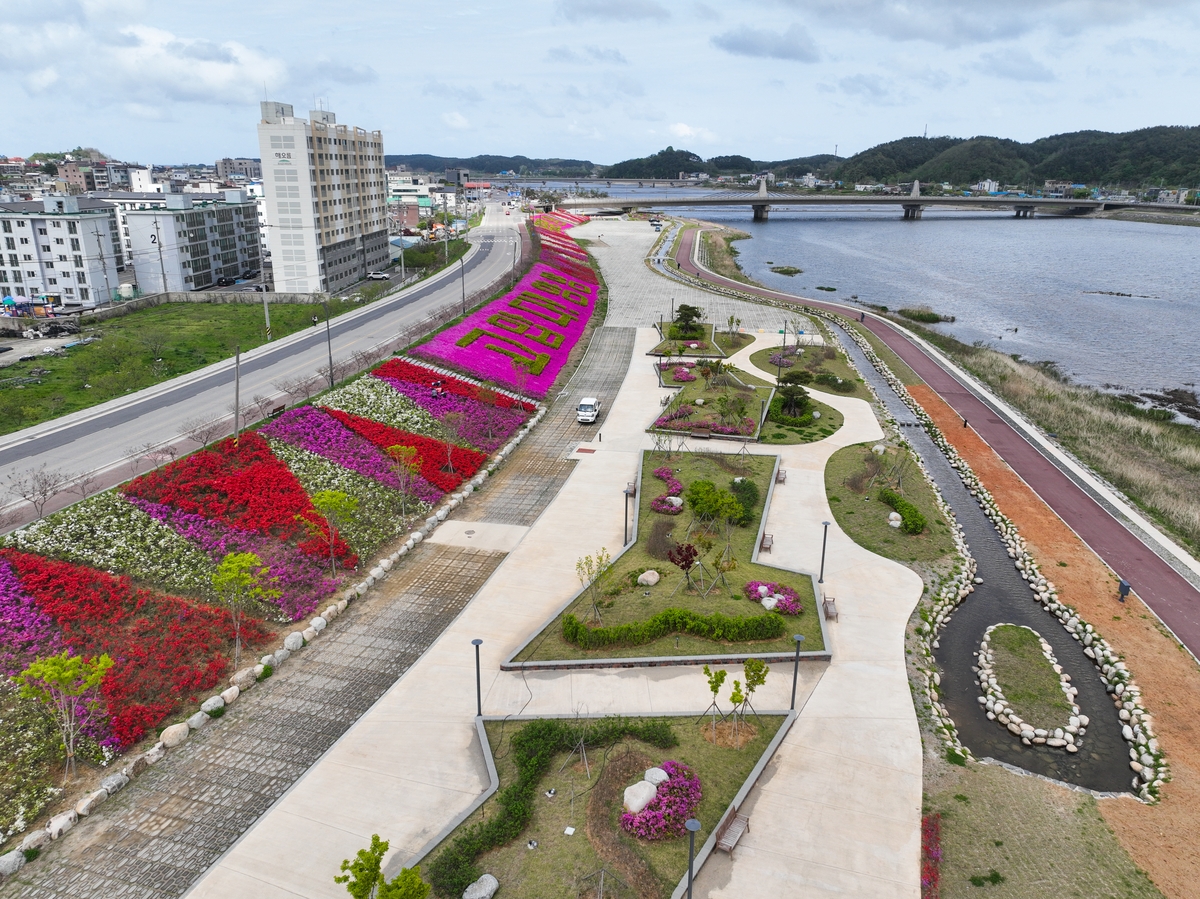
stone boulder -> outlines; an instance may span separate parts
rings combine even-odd
[[[643,810],[656,795],[657,790],[655,785],[647,781],[643,780],[625,789],[623,799],[624,808],[630,812],[636,814]]]
[[[284,648],[291,652],[295,652],[304,647],[304,639],[302,633],[298,631],[293,631],[287,635],[284,641]]]
[[[778,599],[774,596],[764,596],[760,601],[764,609],[768,611],[773,611],[776,607],[778,603]]]
[[[667,496],[665,499],[666,503],[674,508],[682,508],[684,503],[682,498],[677,496]]]
[[[277,667],[287,660],[291,655],[290,651],[283,647],[281,647],[275,651],[272,657],[273,660],[272,667]]]
[[[669,780],[669,775],[665,770],[659,767],[653,767],[646,770],[644,776],[644,780],[652,784],[656,787],[660,784]]]
[[[211,713],[224,708],[225,700],[219,695],[207,699],[200,705],[200,710],[205,713]]]
[[[640,574],[637,580],[637,583],[642,586],[655,586],[660,580],[660,576],[658,572],[653,570],[649,570]]]
[[[257,681],[257,677],[254,667],[252,666],[240,670],[233,675],[229,681],[232,686],[237,686],[242,693],[253,687]]]
[[[47,830],[52,840],[57,840],[64,834],[74,827],[78,820],[78,816],[74,809],[72,809],[57,815],[53,816],[47,825]]]
[[[129,777],[122,773],[116,772],[104,778],[101,782],[100,787],[107,792],[109,796],[118,792],[126,786],[130,781]]]
[[[47,844],[51,841],[51,837],[48,831],[44,828],[30,832],[25,836],[21,843],[20,848],[22,852],[35,849],[39,849]]]
[[[130,779],[134,778],[142,774],[150,766],[143,753],[132,758],[123,770],[124,775]]]
[[[241,691],[239,687],[231,686],[220,693],[220,698],[224,701],[225,705],[229,705],[238,699]]]
[[[160,742],[151,749],[144,753],[143,757],[148,766],[155,765],[165,757],[165,747],[164,743]]]
[[[85,817],[89,815],[93,812],[108,798],[108,794],[106,790],[101,789],[90,793],[78,801],[74,807],[76,813],[81,817]]]
[[[168,727],[161,733],[161,739],[164,746],[169,749],[177,747],[185,741],[190,733],[191,729],[187,723],[183,722]]]
[[[319,633],[327,627],[327,620],[320,616],[316,616],[309,622],[312,629]]]
[[[187,719],[188,726],[193,730],[199,730],[206,726],[211,720],[207,713],[199,710]]]
[[[499,887],[498,881],[492,874],[484,874],[476,881],[468,886],[462,895],[462,899],[492,899]]]
[[[315,640],[319,633],[311,626],[303,631],[302,634],[304,641],[310,643]]]
[[[25,863],[25,857],[21,849],[16,849],[0,856],[0,875],[6,876],[10,876],[16,873],[22,868]]]

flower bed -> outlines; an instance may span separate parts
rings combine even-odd
[[[39,610],[38,625],[44,644],[32,648],[38,656],[45,656],[61,646],[86,657],[107,653],[115,662],[101,683],[101,694],[108,707],[108,734],[98,734],[101,744],[124,747],[136,742],[168,716],[182,700],[195,701],[199,693],[218,685],[229,666],[225,653],[234,636],[228,614],[220,609],[190,604],[182,599],[134,587],[127,578],[11,550],[0,550],[0,557],[19,579],[19,607]],[[263,642],[267,635],[252,618],[243,624],[242,639],[250,646]],[[53,622],[55,632],[46,632],[45,620]]]
[[[421,477],[443,492],[452,492],[466,479],[471,478],[486,461],[486,455],[432,438],[390,427],[375,421],[335,410],[331,410],[330,414],[378,447],[385,448],[396,445],[416,448]],[[454,471],[442,470],[448,459]]]
[[[334,409],[379,421],[390,426],[419,433],[432,433],[439,427],[434,417],[406,396],[401,394],[377,378],[363,377],[346,386],[330,392],[319,399],[319,404],[327,409]]]
[[[621,817],[621,827],[636,837],[647,840],[658,840],[666,838],[681,836],[685,833],[685,822],[692,817],[703,796],[700,780],[687,765],[669,759],[660,766],[668,775],[668,780],[658,785],[654,798],[637,814],[625,812]]]
[[[492,452],[508,441],[511,436],[525,421],[527,414],[518,404],[505,407],[469,397],[447,392],[431,393],[434,389],[410,382],[384,378],[380,379],[424,409],[440,422],[449,414],[457,414],[462,416],[457,436],[459,440],[487,452]]]
[[[683,504],[676,505],[668,502],[668,497],[679,497],[683,490],[683,484],[675,477],[673,469],[667,466],[663,466],[653,471],[653,476],[667,483],[667,492],[651,501],[651,509],[657,512],[670,515],[677,515],[683,510]]]
[[[507,395],[437,371],[404,359],[394,358],[384,363],[373,371],[372,375],[378,378],[409,383],[427,388],[437,387],[443,392],[492,404],[505,409],[516,408],[531,412],[537,408],[532,404],[523,402]]]
[[[921,829],[922,837],[921,872],[921,899],[940,899],[940,863],[942,856],[940,825],[940,814],[923,816]]]
[[[672,377],[673,381],[681,383],[691,382],[697,380],[696,376],[690,372],[688,368],[683,366],[678,366],[673,370]]]
[[[512,387],[539,397],[547,393],[585,329],[597,299],[597,279],[587,262],[587,254],[573,240],[557,232],[572,225],[568,220],[540,218],[533,221],[542,245],[540,259],[514,289],[413,350],[412,354],[451,366],[488,381]]]
[[[697,428],[706,429],[712,433],[731,436],[752,436],[757,429],[757,422],[752,418],[744,418],[740,426],[725,425],[717,422],[705,421],[689,421],[688,417],[695,411],[693,407],[687,405],[683,405],[657,419],[652,427],[658,429],[681,431],[689,431]]]
[[[322,409],[309,406],[290,410],[261,429],[259,433],[268,438],[285,443],[324,457],[344,468],[357,473],[394,489],[399,489],[400,484],[392,463],[374,444],[355,433]]]
[[[794,366],[794,361],[781,353],[775,353],[769,357],[770,364],[779,367],[784,367],[789,368]]]
[[[773,582],[751,581],[744,586],[744,592],[747,598],[755,602],[760,602],[766,596],[775,596],[779,597],[773,610],[790,615],[798,615],[802,613],[803,607],[798,593],[792,588],[781,583]]]

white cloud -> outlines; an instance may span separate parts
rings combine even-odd
[[[698,141],[704,143],[709,143],[714,142],[718,136],[707,128],[690,126],[684,123],[674,123],[669,126],[670,133],[675,137],[685,140]]]
[[[470,126],[469,121],[457,111],[454,111],[441,114],[441,121],[448,127],[455,130],[467,130]]]
[[[45,92],[59,80],[59,75],[55,68],[47,66],[30,72],[23,80],[26,90],[31,94],[37,95]]]
[[[1029,82],[1051,82],[1057,80],[1053,71],[1033,58],[1029,51],[1022,48],[1009,48],[983,54],[977,67],[979,71],[1004,79]]]
[[[668,9],[654,0],[559,0],[557,6],[559,14],[569,22],[579,22],[592,20],[622,22],[629,22],[653,20],[664,20],[670,17]]]
[[[815,63],[820,57],[815,43],[806,29],[798,24],[793,24],[782,32],[745,26],[728,31],[712,38],[712,45],[736,55]]]

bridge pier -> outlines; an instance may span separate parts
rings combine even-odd
[[[770,210],[770,206],[765,204],[753,204],[753,221],[760,222],[758,221],[764,222],[768,221],[768,215]]]
[[[903,219],[913,221],[921,219],[923,207],[921,204],[903,204]]]
[[[1031,205],[1020,205],[1014,206],[1015,218],[1033,218],[1035,215],[1035,207]]]

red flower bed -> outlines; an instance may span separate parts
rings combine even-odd
[[[499,408],[509,408],[518,407],[530,412],[536,408],[533,404],[525,403],[503,394],[485,389],[475,384],[452,377],[402,359],[394,358],[372,371],[372,375],[381,378],[388,378],[405,381],[432,388],[435,381],[440,382],[439,387],[446,392],[483,402],[491,401]]]
[[[126,494],[147,501],[164,504],[223,523],[240,530],[251,531],[293,541],[308,555],[329,557],[328,530],[322,517],[317,513],[303,488],[287,466],[272,453],[265,439],[256,432],[244,432],[237,443],[231,438],[136,479],[121,488]],[[347,543],[338,536],[335,541],[335,554],[345,567],[353,567],[358,560]]]
[[[396,444],[416,448],[422,477],[444,492],[453,492],[464,480],[473,476],[487,459],[486,454],[452,445],[449,450],[454,472],[444,471],[447,460],[447,444],[440,440],[408,432],[338,410],[326,409],[328,413],[376,445],[385,449]]]
[[[230,666],[225,654],[232,645],[233,633],[228,613],[213,607],[192,604],[180,598],[135,587],[127,577],[116,577],[102,571],[5,549],[0,554],[13,568],[23,587],[62,632],[62,642],[76,654],[88,657],[106,653],[115,661],[100,687],[107,705],[112,734],[122,747],[137,742],[184,702],[193,702],[220,682]],[[266,642],[268,635],[257,620],[246,619],[241,638],[250,646]]]
[[[922,899],[940,899],[940,863],[942,856],[940,840],[940,815],[936,814],[922,818],[921,892]]]

